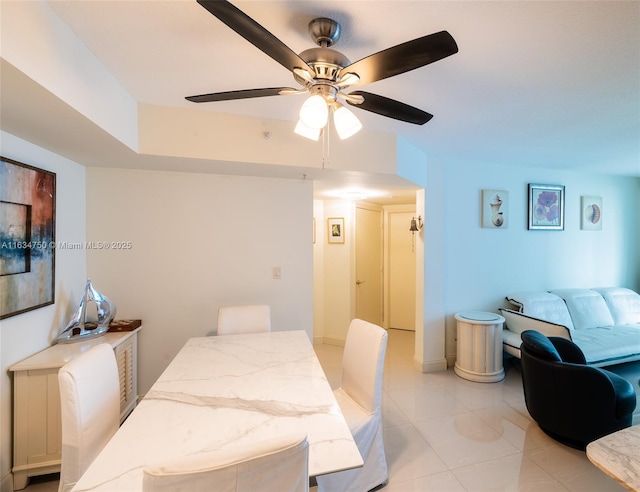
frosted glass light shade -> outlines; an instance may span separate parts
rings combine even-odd
[[[338,109],[335,110],[333,115],[335,127],[339,137],[343,140],[357,133],[362,127],[362,125],[358,118],[347,108],[341,105]]]
[[[328,107],[324,99],[321,95],[317,94],[311,96],[305,101],[300,110],[299,117],[303,124],[312,129],[321,129],[327,124],[328,116]]]
[[[310,128],[303,123],[302,120],[298,120],[298,121],[294,130],[295,133],[311,140],[317,141],[319,138],[321,132],[321,128],[315,129],[317,128]]]

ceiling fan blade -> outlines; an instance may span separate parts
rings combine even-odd
[[[384,116],[398,120],[419,125],[423,125],[431,119],[433,115],[414,107],[401,102],[378,95],[363,91],[353,91],[348,95],[361,96],[365,99],[361,104],[351,103],[348,98],[346,101],[349,105]]]
[[[198,0],[196,1],[221,21],[259,49],[292,72],[294,68],[301,68],[308,71],[315,78],[315,71],[301,58],[281,41],[262,26],[232,4],[225,0]]]
[[[339,79],[350,72],[358,75],[360,79],[359,84],[366,84],[407,72],[445,58],[458,52],[457,44],[451,35],[446,31],[441,31],[397,45],[364,58],[340,70]]]
[[[277,87],[275,88],[264,88],[258,89],[238,90],[190,96],[184,98],[189,101],[198,103],[209,102],[233,100],[241,99],[254,98],[280,95],[284,93],[298,93],[300,90],[287,87]]]

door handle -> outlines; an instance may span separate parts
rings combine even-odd
[[[356,285],[360,285],[360,284],[364,283],[364,281],[358,280],[356,281]]]

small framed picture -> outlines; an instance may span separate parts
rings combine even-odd
[[[586,230],[602,230],[602,197],[594,196],[581,196],[581,229]]]
[[[561,185],[533,184],[529,184],[528,188],[529,192],[528,213],[528,230],[564,230],[564,197],[565,187]]]
[[[328,228],[328,243],[334,244],[345,243],[344,228],[344,218],[327,218]]]
[[[508,191],[502,190],[486,190],[482,190],[482,228],[499,228],[504,229],[508,228],[508,209],[509,195]]]

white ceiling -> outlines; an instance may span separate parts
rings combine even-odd
[[[427,153],[454,162],[503,164],[513,166],[534,166],[640,176],[640,1],[369,1],[260,0],[232,2],[297,53],[314,46],[305,26],[318,15],[336,19],[342,26],[342,37],[334,47],[353,61],[386,48],[439,30],[448,30],[459,45],[459,53],[428,66],[362,87],[366,90],[410,104],[433,114],[435,118],[421,127],[355,109],[366,128],[400,134]],[[297,86],[289,72],[191,0],[155,1],[49,1],[49,5],[138,102],[287,120],[295,122],[303,96],[282,96],[194,105],[184,100],[186,95],[261,87]]]

